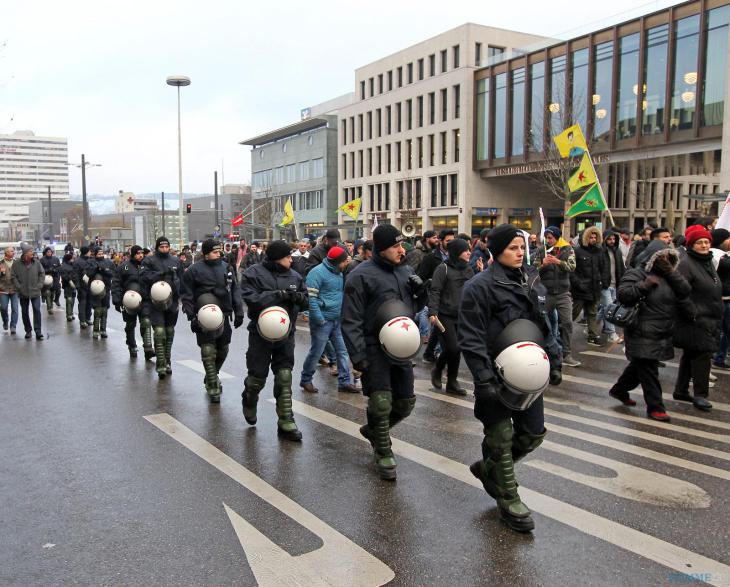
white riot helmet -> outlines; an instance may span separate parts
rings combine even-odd
[[[140,293],[134,289],[126,290],[122,300],[122,304],[126,312],[130,314],[135,314],[141,309],[142,303],[142,297]]]
[[[92,296],[97,297],[104,297],[106,290],[106,286],[103,280],[98,278],[94,278],[91,282],[89,286],[90,292]]]
[[[155,282],[151,287],[150,292],[150,298],[153,304],[160,308],[166,309],[172,298],[172,288],[165,280]]]
[[[199,327],[207,334],[215,336],[223,332],[225,320],[225,316],[220,307],[219,301],[215,295],[211,294],[203,294],[198,298],[197,303],[199,308],[197,312],[197,319]]]
[[[44,287],[51,287],[53,284],[53,279],[52,275],[46,274],[44,277]]]
[[[409,360],[417,354],[421,346],[421,339],[419,329],[411,317],[412,308],[400,300],[393,300],[385,301],[376,312],[375,322],[382,349],[389,357],[397,361]]]
[[[548,387],[550,375],[550,364],[549,359],[543,347],[544,337],[538,327],[530,320],[519,319],[510,323],[494,341],[494,366],[498,376],[503,384],[500,388],[499,399],[508,408],[519,411],[527,409]]]
[[[291,325],[288,312],[283,308],[279,306],[272,306],[262,311],[259,316],[257,322],[258,331],[261,337],[270,342],[276,342],[285,339],[289,334]]]

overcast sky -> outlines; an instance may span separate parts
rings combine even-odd
[[[40,135],[68,137],[70,161],[80,161],[80,153],[104,166],[88,171],[88,192],[110,194],[120,191],[177,193],[176,90],[165,83],[167,75],[180,73],[191,77],[193,85],[182,89],[183,185],[185,192],[212,192],[213,172],[224,166],[226,183],[250,183],[250,151],[237,141],[298,121],[300,109],[354,90],[354,69],[458,25],[469,22],[563,38],[671,5],[670,1],[613,0],[610,4],[569,0],[513,0],[509,2],[449,0],[341,2],[313,0],[307,3],[276,0],[252,3],[240,0],[87,2],[78,0],[16,2],[4,1],[0,21],[0,134],[29,129]],[[71,170],[71,194],[81,192],[79,171]]]

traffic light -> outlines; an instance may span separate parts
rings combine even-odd
[[[186,211],[189,215],[192,211],[192,204],[188,203],[187,205],[186,203]]]

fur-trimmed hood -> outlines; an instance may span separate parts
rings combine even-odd
[[[670,247],[661,241],[651,241],[650,245],[643,252],[639,261],[642,263],[646,272],[651,272],[655,260],[661,255],[667,256],[675,270],[680,261],[680,257],[679,252],[675,249]]]
[[[581,245],[586,248],[590,246],[588,240],[591,234],[597,234],[597,239],[596,246],[600,246],[603,242],[603,237],[601,229],[592,225],[584,230],[581,236]]]

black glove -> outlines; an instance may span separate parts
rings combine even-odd
[[[666,276],[674,271],[674,267],[672,263],[669,259],[667,255],[658,255],[655,259],[652,267],[655,273],[662,276]]]
[[[234,322],[234,328],[238,328],[243,324],[244,320],[244,316],[239,314],[240,315],[235,315]]]
[[[295,304],[301,305],[305,304],[308,300],[307,295],[305,292],[301,292],[297,291],[298,292],[294,292],[294,294],[292,298]]]
[[[192,317],[190,320],[191,331],[194,333],[199,333],[200,329],[197,317]]]
[[[286,301],[290,299],[288,290],[277,290],[276,295],[277,301],[281,302]]]
[[[117,312],[121,313],[122,311],[122,306],[119,304],[115,304],[114,307]]]
[[[474,393],[475,399],[500,402],[499,397],[499,391],[502,384],[496,380],[490,380],[483,383],[476,383]]]
[[[408,282],[411,290],[414,297],[420,297],[424,291],[426,287],[426,285],[420,277],[416,274],[411,274],[408,279]]]
[[[555,386],[559,385],[562,381],[562,372],[558,369],[550,369],[549,380],[550,385],[554,385]]]

